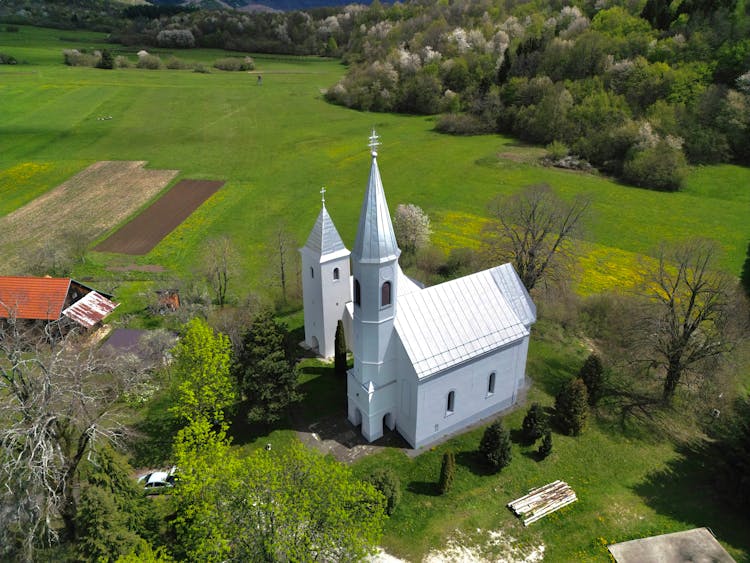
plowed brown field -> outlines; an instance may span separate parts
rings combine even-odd
[[[162,190],[178,174],[177,170],[148,170],[144,168],[146,161],[101,161],[90,166],[67,181],[22,207],[0,219],[0,273],[24,273],[26,264],[29,258],[46,246],[63,244],[66,237],[74,236],[81,240],[92,241],[125,220]]]
[[[133,255],[142,255],[147,253],[182,222],[207,199],[217,191],[225,182],[219,181],[193,180],[181,180],[164,195],[141,214],[93,249],[97,251],[112,252]]]

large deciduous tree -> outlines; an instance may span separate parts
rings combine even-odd
[[[122,357],[114,361],[101,357],[72,333],[59,337],[54,340],[40,334],[37,327],[18,323],[12,318],[0,324],[0,559],[33,560],[37,548],[51,545],[59,539],[62,525],[65,539],[75,537],[76,493],[79,477],[79,467],[98,443],[117,439],[122,427],[118,415],[124,406],[123,396],[149,377],[133,357]]]
[[[287,330],[285,325],[276,321],[270,312],[263,312],[256,317],[243,339],[242,345],[234,366],[235,375],[248,405],[248,419],[252,421],[261,421],[271,423],[279,420],[289,405],[300,400],[302,395],[297,391],[298,373],[287,353]]]
[[[212,429],[208,423],[199,421],[182,431],[175,448],[176,460],[181,469],[181,480],[175,490],[177,546],[178,555],[192,561],[358,561],[373,551],[381,535],[384,521],[385,498],[370,484],[357,480],[348,467],[294,442],[284,449],[260,449],[242,459],[229,449],[223,434]]]
[[[199,318],[194,318],[184,326],[184,334],[174,349],[175,360],[173,368],[178,394],[177,404],[173,408],[174,412],[183,419],[190,421],[200,418],[207,418],[213,421],[223,420],[224,410],[235,402],[236,395],[234,385],[230,375],[231,361],[231,344],[226,336],[213,330],[205,321]]]
[[[730,341],[726,334],[728,294],[730,285],[726,275],[713,269],[717,248],[709,241],[695,239],[672,246],[663,245],[658,251],[655,264],[646,275],[646,293],[651,305],[646,307],[646,314],[641,324],[643,331],[638,343],[643,353],[642,357],[664,377],[662,400],[666,403],[671,402],[677,388],[686,374],[692,372],[708,360],[717,359],[729,349]]]
[[[562,258],[570,254],[570,239],[580,225],[589,207],[589,200],[581,196],[569,203],[560,199],[547,184],[527,186],[520,192],[511,196],[495,198],[489,205],[489,213],[493,220],[485,231],[486,252],[491,263],[512,262],[527,290],[532,290],[543,278],[552,275]]]

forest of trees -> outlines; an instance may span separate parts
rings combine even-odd
[[[342,80],[328,89],[329,101],[364,110],[426,114],[443,113],[436,127],[446,133],[467,134],[496,131],[512,134],[530,143],[555,144],[555,155],[573,154],[596,167],[638,186],[675,191],[682,186],[686,163],[750,162],[750,17],[745,2],[688,0],[675,7],[664,0],[641,2],[575,0],[566,3],[541,0],[526,3],[479,1],[380,3],[303,11],[246,13],[232,10],[199,10],[175,7],[131,7],[117,13],[97,0],[81,0],[68,6],[49,1],[33,8],[14,0],[0,11],[3,21],[55,20],[63,27],[107,28],[111,41],[129,45],[173,47],[213,47],[242,51],[339,57],[350,67]]]

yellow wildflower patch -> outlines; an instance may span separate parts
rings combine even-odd
[[[578,262],[579,278],[576,287],[577,292],[582,295],[588,295],[611,290],[630,290],[642,283],[644,266],[653,259],[640,254],[620,249],[581,241]]]
[[[490,219],[476,215],[455,211],[434,214],[431,224],[433,229],[432,242],[438,247],[447,252],[454,248],[465,247],[476,249],[479,245],[482,231]]]
[[[0,171],[0,193],[7,193],[30,185],[37,175],[46,171],[52,166],[47,163],[24,162],[5,170]]]

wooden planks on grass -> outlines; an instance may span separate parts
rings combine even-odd
[[[530,524],[559,509],[576,501],[577,497],[575,493],[569,485],[561,480],[558,480],[533,490],[526,495],[507,504],[507,506],[518,516],[522,518],[525,526]]]
[[[142,255],[146,254],[179,225],[194,211],[223,185],[224,181],[192,180],[185,180],[180,181],[142,213],[136,217],[94,248],[95,251],[110,252],[133,255]]]

